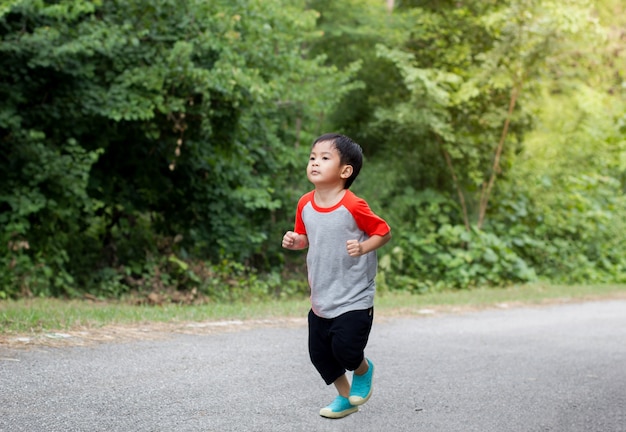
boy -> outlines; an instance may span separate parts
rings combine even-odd
[[[377,259],[375,250],[387,243],[391,237],[390,229],[387,223],[372,212],[367,203],[348,190],[360,171],[363,159],[361,147],[346,136],[338,134],[325,134],[314,140],[307,168],[307,177],[315,189],[301,197],[298,203],[294,231],[287,231],[283,238],[282,247],[292,250],[308,248],[307,259],[308,278],[311,291],[311,309],[308,316],[309,330],[309,353],[312,362],[327,385],[334,384],[339,394],[334,401],[320,410],[320,415],[329,418],[342,418],[354,412],[371,397],[374,364],[364,357],[364,350],[368,340],[373,320],[373,305]],[[354,371],[351,386],[346,375],[346,370]]]

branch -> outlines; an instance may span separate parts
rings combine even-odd
[[[443,144],[441,137],[436,135],[437,139],[439,142],[447,165],[451,173],[454,185],[457,192],[462,209],[464,224],[467,231],[470,231],[470,227],[467,209],[467,207],[464,196],[460,187],[458,181],[452,162],[451,158],[449,154],[446,150]]]
[[[484,222],[485,216],[493,186],[495,182],[496,176],[500,169],[499,165],[504,143],[508,133],[508,130],[513,112],[519,95],[521,91],[522,81],[520,81],[514,88],[511,96],[506,119],[503,128],[500,140],[496,149],[495,155],[492,167],[491,175],[488,183],[483,183],[480,202],[478,223],[477,224],[478,229],[481,229]]]

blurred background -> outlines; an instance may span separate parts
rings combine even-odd
[[[379,289],[418,293],[543,281],[562,284],[626,283],[626,82],[626,5],[620,0],[497,0],[439,1],[379,0],[3,0],[0,4],[0,298],[47,297],[149,299],[151,295],[186,303],[306,295],[304,252],[284,251],[280,246],[283,233],[292,228],[298,198],[312,188],[304,173],[313,138],[330,131],[347,134],[364,147],[365,165],[352,189],[392,226],[393,240],[379,251]]]

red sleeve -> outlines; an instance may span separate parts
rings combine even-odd
[[[365,232],[370,237],[374,235],[384,236],[390,232],[390,228],[386,221],[374,213],[372,211],[366,201],[358,197],[351,192],[346,204],[349,210],[352,214],[359,228]]]
[[[302,234],[307,235],[306,229],[302,217],[302,211],[304,207],[307,203],[313,199],[314,190],[301,197],[298,203],[297,208],[295,219],[294,232],[298,234]]]

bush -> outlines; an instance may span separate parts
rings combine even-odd
[[[494,231],[509,238],[513,248],[536,272],[540,278],[559,283],[621,283],[626,281],[626,246],[621,239],[626,228],[626,222],[622,215],[626,213],[626,200],[619,181],[608,176],[594,175],[567,176],[558,186],[547,178],[532,184],[532,191],[525,191],[523,186],[508,188],[508,198],[499,202],[491,226]]]
[[[521,283],[536,280],[535,272],[516,252],[507,238],[473,228],[469,230],[455,222],[456,203],[433,191],[417,192],[407,190],[403,196],[397,198],[393,218],[393,249],[381,258],[380,267],[386,283],[393,289],[404,289],[414,292],[423,292],[445,288],[463,289],[478,286],[503,286],[513,283]]]

